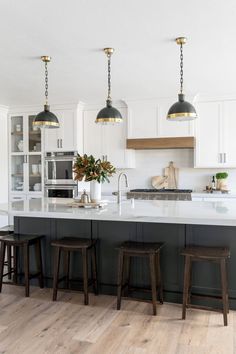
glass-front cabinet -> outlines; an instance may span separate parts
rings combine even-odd
[[[9,141],[10,159],[9,163],[10,177],[10,194],[15,195],[17,199],[26,197],[26,195],[31,195],[31,196],[42,193],[43,170],[42,167],[43,162],[42,149],[42,138],[41,129],[37,127],[33,127],[33,121],[35,116],[32,114],[18,114],[14,115],[11,115],[9,119],[9,131],[10,137]]]

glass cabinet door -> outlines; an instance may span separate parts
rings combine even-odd
[[[40,153],[39,155],[34,154],[36,155],[29,155],[28,160],[28,174],[29,178],[28,185],[29,192],[41,192],[42,190],[42,164],[41,157]]]
[[[14,116],[12,117],[11,118],[11,144],[10,148],[12,153],[20,153],[24,151],[24,133],[23,116]]]
[[[30,115],[28,118],[28,148],[29,152],[41,152],[41,129],[38,127],[37,126],[33,126],[33,122],[35,117],[35,115]]]
[[[23,155],[17,155],[11,157],[11,191],[16,192],[23,192],[24,190],[24,176],[25,162],[24,164],[25,156]]]

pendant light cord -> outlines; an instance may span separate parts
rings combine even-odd
[[[180,49],[180,93],[183,94],[183,46],[181,42]]]
[[[48,105],[48,72],[47,65],[47,61],[45,61],[45,93],[46,105]]]
[[[110,101],[111,101],[111,55],[109,54],[107,54],[108,60],[108,95],[107,100]]]

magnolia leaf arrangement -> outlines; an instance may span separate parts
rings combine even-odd
[[[100,159],[95,159],[93,155],[88,156],[87,154],[82,155],[78,154],[74,163],[73,167],[73,171],[75,175],[75,180],[80,181],[84,180],[87,181],[91,181],[95,180],[100,183],[109,182],[109,177],[110,177],[117,172],[114,166],[108,161],[104,161]]]

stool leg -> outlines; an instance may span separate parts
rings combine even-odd
[[[3,273],[4,269],[5,253],[6,246],[5,242],[1,242],[0,253],[0,294],[2,289]]]
[[[124,296],[126,294],[127,297],[130,291],[130,287],[131,269],[131,265],[132,257],[127,255],[124,260],[123,275],[123,279],[122,286],[126,285],[128,286],[124,287],[123,288],[122,296]]]
[[[92,248],[91,252],[92,252],[91,256],[92,258],[92,265],[93,281],[93,286],[95,295],[98,295],[98,288],[97,273],[97,269],[96,252],[96,248],[95,244]]]
[[[83,268],[83,278],[84,296],[84,304],[87,305],[88,305],[88,264],[87,249],[85,248],[82,249]]]
[[[59,271],[60,263],[61,249],[59,247],[55,247],[54,262],[54,266],[53,283],[53,301],[55,301],[57,300],[57,296],[58,280]]]
[[[8,278],[10,281],[11,277],[12,264],[11,253],[11,246],[9,245],[7,245],[7,260],[8,274]]]
[[[160,255],[159,251],[156,255],[156,270],[157,280],[158,288],[159,300],[162,305],[163,303],[163,288],[162,277],[160,263]]]
[[[151,254],[149,255],[150,271],[151,281],[152,297],[153,311],[153,315],[156,315],[156,300],[157,296],[156,285],[156,279],[155,262],[155,254]]]
[[[189,271],[189,282],[188,293],[188,297],[187,304],[191,304],[191,299],[192,283],[192,262],[190,258]]]
[[[24,260],[24,266],[25,282],[25,296],[28,297],[29,297],[29,246],[26,242],[23,247],[24,249],[24,256],[23,254]]]
[[[185,256],[185,261],[184,278],[184,285],[183,298],[182,315],[182,319],[185,319],[186,317],[186,309],[188,302],[189,283],[190,277],[190,263],[191,261],[189,256]]]
[[[41,245],[41,241],[42,240],[38,239],[36,245],[35,244],[36,257],[37,267],[39,274],[39,284],[40,288],[43,288],[44,286],[43,274],[42,265],[42,260]]]
[[[123,276],[124,258],[124,254],[122,250],[119,250],[119,254],[118,269],[118,277],[117,298],[117,310],[120,310],[121,304],[121,296],[123,280]]]
[[[227,321],[228,303],[228,298],[227,281],[226,263],[225,259],[221,259],[220,263],[221,273],[222,292],[223,310],[224,326],[227,326]]]
[[[70,265],[70,251],[65,251],[64,253],[65,257],[64,262],[65,269],[66,279],[66,287],[68,290],[69,286],[69,281]]]
[[[13,246],[13,280],[14,284],[17,284],[18,277],[17,273],[18,259],[18,250],[16,246]]]

